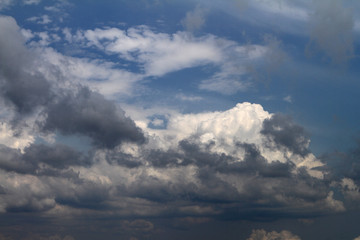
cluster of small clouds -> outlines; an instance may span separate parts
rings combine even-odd
[[[201,81],[199,85],[200,89],[220,92],[224,94],[233,94],[239,91],[244,90],[250,86],[251,73],[247,70],[252,63],[255,67],[264,58],[278,50],[274,48],[270,50],[270,45],[256,45],[256,44],[241,46],[235,42],[217,37],[213,35],[208,35],[200,37],[196,37],[186,32],[178,32],[173,34],[157,33],[145,26],[131,27],[125,31],[117,28],[101,29],[78,31],[72,34],[69,29],[65,29],[64,33],[67,41],[78,44],[84,47],[94,47],[110,55],[114,55],[123,60],[137,63],[142,71],[142,77],[160,77],[172,72],[188,68],[198,67],[213,66],[217,69],[213,75]]]
[[[15,1],[13,0],[0,0],[0,10],[4,9],[11,6],[11,5],[15,3]],[[26,5],[31,5],[35,4],[36,5],[40,3],[42,1],[40,0],[22,0],[22,3]]]
[[[29,21],[36,22],[38,24],[48,24],[52,22],[52,21],[48,15],[43,15],[40,17],[33,17],[26,19]]]

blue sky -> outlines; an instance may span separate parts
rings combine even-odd
[[[359,220],[360,184],[360,163],[358,92],[360,88],[359,75],[360,5],[358,1],[324,0],[207,0],[72,1],[62,0],[0,0],[0,214],[0,239],[130,239],[245,239],[359,239],[360,233],[355,223]]]

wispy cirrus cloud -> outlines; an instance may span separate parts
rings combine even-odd
[[[33,17],[27,19],[27,20],[32,22],[36,22],[38,24],[48,24],[52,22],[52,21],[48,15],[43,15],[39,17],[34,16],[36,17]]]
[[[116,55],[120,58],[128,61],[138,63],[143,72],[144,76],[149,76],[160,77],[168,73],[178,71],[184,69],[212,65],[217,69],[213,75],[199,84],[200,89],[212,91],[219,91],[225,94],[233,94],[240,90],[244,90],[250,86],[251,78],[251,72],[247,71],[247,66],[252,62],[254,64],[270,52],[267,46],[255,45],[240,46],[234,42],[211,35],[207,35],[203,37],[194,37],[184,32],[179,32],[172,34],[157,33],[153,31],[145,26],[141,26],[136,28],[131,28],[126,31],[116,28],[79,31],[71,36],[67,31],[67,38],[70,42],[75,40],[80,44],[87,46],[92,46],[109,54]]]
[[[13,4],[13,0],[1,0],[0,3],[0,10],[4,9],[12,5],[10,4]]]
[[[336,64],[342,64],[354,57],[354,46],[353,39],[354,19],[351,10],[344,7],[342,1],[318,1],[314,2],[314,12],[311,13],[309,20],[311,41],[308,46],[308,49],[319,49]]]
[[[184,17],[181,21],[182,26],[188,31],[192,33],[202,28],[206,21],[205,16],[206,18],[206,9],[202,8],[199,5],[192,11],[187,12],[185,18]]]

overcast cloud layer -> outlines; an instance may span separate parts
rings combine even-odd
[[[86,239],[197,239],[294,239],[323,239],[311,233],[323,223],[354,220],[360,201],[360,144],[348,139],[346,148],[334,146],[331,138],[345,139],[341,131],[350,129],[351,134],[359,130],[356,126],[357,112],[356,107],[349,113],[340,106],[357,106],[353,91],[360,86],[354,79],[357,74],[358,27],[360,10],[358,3],[337,1],[188,1],[184,3],[163,1],[121,1],[113,6],[108,1],[101,7],[88,2],[85,7],[94,12],[98,6],[99,18],[89,23],[85,12],[83,21],[78,18],[79,3],[68,1],[53,1],[46,3],[40,0],[0,1],[0,235],[0,239],[56,239],[63,240]],[[358,239],[360,232],[350,223],[347,231],[334,236],[331,229],[324,235],[329,239]],[[105,17],[112,7],[122,10],[123,18],[113,19]],[[327,152],[314,151],[317,145],[329,145]],[[340,107],[324,105],[322,101],[334,103],[334,95]],[[312,145],[312,136],[319,140]],[[239,25],[237,31],[230,23]],[[17,12],[31,9],[26,14]]]

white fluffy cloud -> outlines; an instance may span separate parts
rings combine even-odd
[[[42,1],[40,0],[23,0],[23,3],[27,5],[31,5],[35,4],[36,5],[40,3]]]
[[[88,47],[95,47],[109,54],[115,54],[121,59],[137,63],[143,71],[144,77],[149,76],[159,77],[168,73],[188,68],[203,66],[214,66],[215,72],[209,79],[204,79],[199,85],[200,89],[212,91],[217,91],[226,94],[232,94],[238,91],[246,89],[250,85],[248,67],[254,62],[258,61],[264,57],[269,52],[268,47],[259,45],[251,45],[241,46],[234,42],[211,35],[207,35],[202,37],[195,37],[185,32],[179,32],[172,34],[158,33],[145,26],[130,28],[126,31],[116,28],[88,30],[82,30],[73,35],[66,28],[64,31],[66,38],[69,42],[76,42]]]
[[[25,131],[24,131],[20,134],[15,134],[13,130],[12,130],[10,126],[4,122],[3,122],[1,123],[0,124],[0,143],[9,147],[22,150],[29,145],[34,142],[35,138],[29,133]]]
[[[226,154],[242,158],[244,153],[242,148],[237,147],[237,143],[244,143],[255,144],[258,148],[263,156],[270,162],[277,161],[286,162],[290,160],[298,167],[306,167],[311,175],[321,178],[324,174],[314,168],[324,165],[311,153],[303,157],[297,155],[290,151],[283,151],[272,148],[268,148],[264,136],[260,133],[265,119],[270,119],[272,114],[264,110],[262,106],[258,104],[244,103],[239,103],[234,108],[224,111],[209,112],[194,114],[169,113],[167,117],[167,125],[165,129],[153,129],[149,127],[149,116],[140,115],[136,115],[136,113],[130,112],[138,125],[143,128],[143,130],[149,134],[150,140],[150,145],[165,150],[176,147],[181,140],[188,139],[193,139],[194,143],[205,146],[211,143],[212,147],[210,151],[219,154]],[[154,112],[149,112],[150,116]]]
[[[114,28],[108,29],[103,29],[87,30],[82,33],[83,37],[87,40],[89,45],[93,45],[113,54],[118,54],[123,58],[130,60],[137,61],[143,64],[146,75],[153,76],[160,76],[170,72],[179,70],[185,68],[197,66],[210,63],[220,62],[222,55],[220,49],[215,46],[213,37],[209,38],[193,39],[188,35],[180,32],[172,35],[154,32],[144,26],[143,27],[131,28],[126,31]]]
[[[119,94],[126,96],[134,94],[134,87],[139,80],[143,79],[143,75],[130,72],[116,67],[114,63],[95,59],[71,57],[63,55],[51,48],[48,48],[40,50],[42,58],[47,60],[47,61],[58,69],[66,81],[78,82],[87,85],[96,90],[109,97]],[[43,72],[47,71],[44,67]]]

